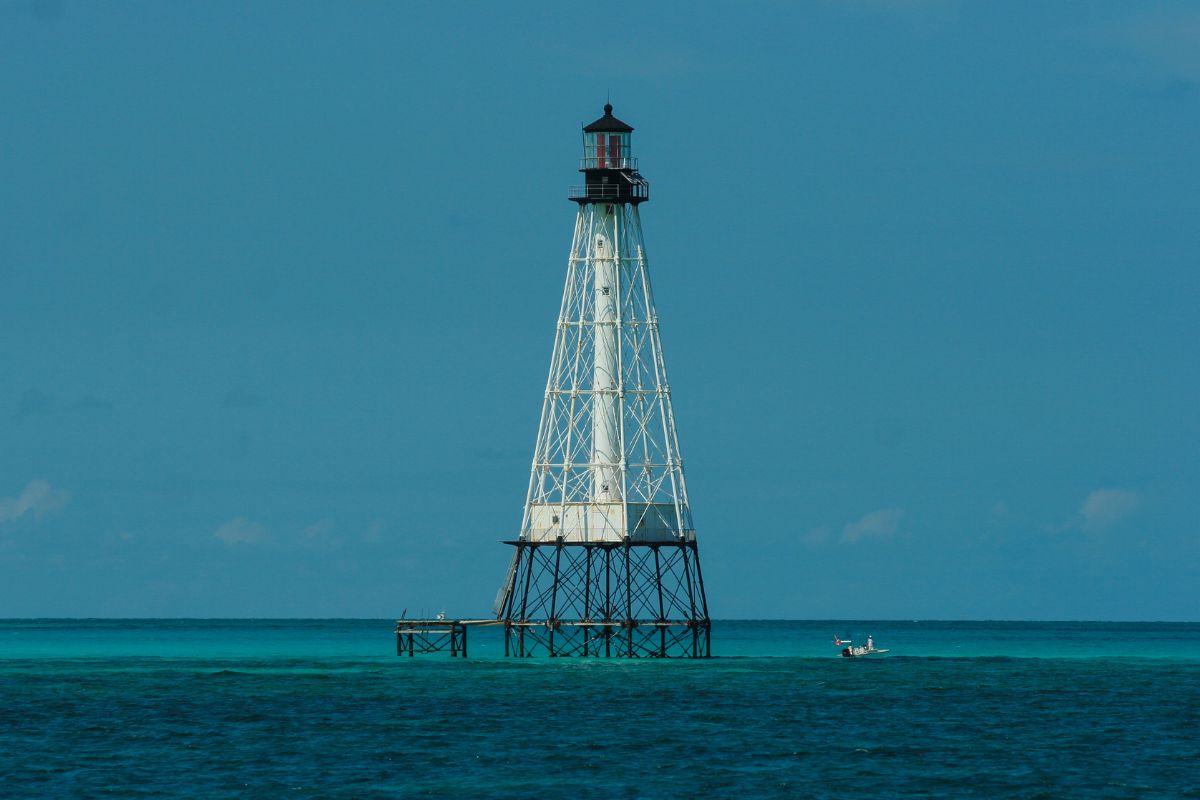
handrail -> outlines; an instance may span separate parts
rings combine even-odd
[[[568,199],[617,199],[623,196],[643,200],[649,198],[649,184],[645,182],[624,184],[619,183],[576,185],[570,186],[568,192]]]
[[[607,155],[603,157],[597,156],[585,156],[580,159],[580,169],[623,169],[638,170],[638,161],[637,157]]]

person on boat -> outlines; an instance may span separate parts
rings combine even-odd
[[[874,649],[873,640],[872,636],[868,634],[866,645],[866,649],[868,652]]]

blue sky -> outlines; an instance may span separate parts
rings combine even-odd
[[[866,2],[783,4],[650,4],[613,10],[545,4],[88,3],[6,0],[0,17],[0,616],[387,616],[443,609],[466,616],[486,613],[502,578],[520,515],[571,232],[579,132],[610,94],[654,190],[643,219],[712,612],[719,617],[1199,619],[1200,255],[1200,12],[1194,4]]]

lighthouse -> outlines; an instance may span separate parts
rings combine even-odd
[[[570,187],[568,195],[578,206],[519,535],[505,542],[515,549],[494,609],[505,630],[505,653],[511,656],[708,657],[711,653],[709,615],[642,229],[640,206],[649,200],[649,184],[641,173],[631,145],[633,127],[615,117],[609,103],[600,118],[583,127],[582,184]]]

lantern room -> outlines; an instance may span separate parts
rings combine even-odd
[[[631,148],[630,143],[632,127],[613,116],[611,104],[605,104],[604,109],[604,116],[584,127],[584,155],[580,169],[636,169],[636,162],[631,156]]]
[[[611,104],[605,104],[603,117],[583,127],[584,154],[580,161],[580,171],[585,173],[585,185],[570,187],[568,198],[579,203],[640,203],[649,199],[649,183],[638,171],[638,160],[631,155],[631,134],[634,128],[613,116]]]

